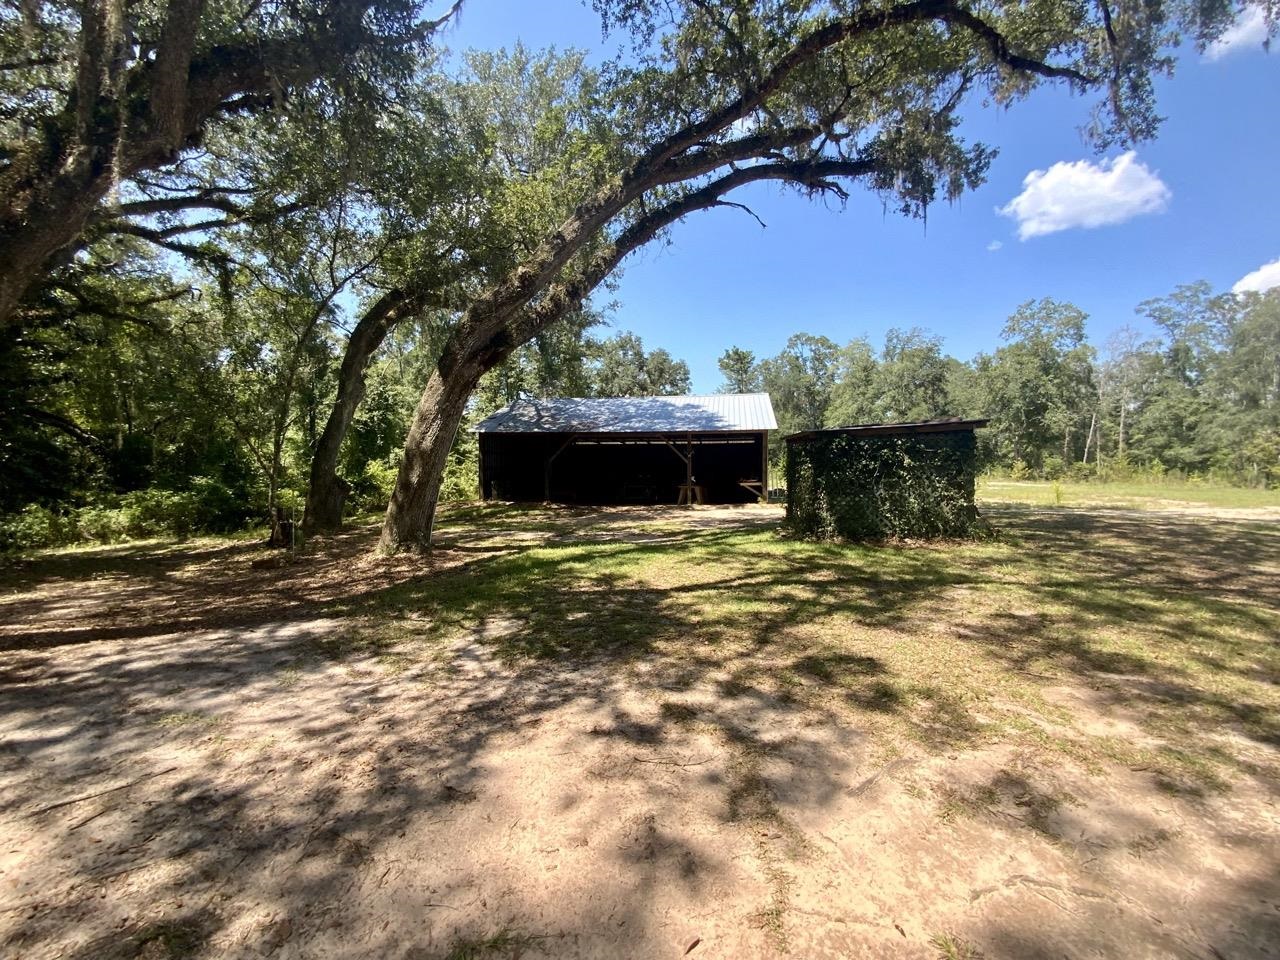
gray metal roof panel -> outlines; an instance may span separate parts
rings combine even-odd
[[[989,419],[968,419],[957,417],[949,417],[923,421],[874,424],[861,424],[804,431],[791,434],[783,438],[788,443],[798,440],[809,440],[817,437],[841,435],[861,436],[868,435],[897,435],[921,433],[970,431],[987,426]]]
[[[477,433],[634,433],[759,431],[777,429],[777,423],[769,396],[765,393],[649,397],[520,399],[485,418],[476,428]]]

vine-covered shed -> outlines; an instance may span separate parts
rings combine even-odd
[[[746,503],[766,500],[768,489],[767,437],[777,424],[768,393],[656,397],[520,399],[486,418],[478,425],[481,499],[596,504]]]
[[[965,537],[976,532],[978,516],[975,499],[977,457],[976,430],[988,424],[986,419],[949,418],[909,423],[868,424],[803,432],[786,436],[787,520],[792,529],[804,536],[855,539]]]

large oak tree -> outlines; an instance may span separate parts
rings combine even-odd
[[[0,16],[0,328],[15,322],[21,302],[58,260],[84,241],[89,227],[104,215],[143,215],[184,210],[235,209],[234,197],[207,190],[120,203],[121,189],[146,170],[170,169],[199,146],[211,127],[236,117],[280,110],[296,92],[320,85],[344,97],[374,97],[412,70],[414,52],[444,20],[421,18],[415,0],[306,0],[266,4],[250,0],[78,0],[34,0],[7,6]]]
[[[582,178],[583,129],[580,120],[589,110],[596,76],[578,51],[532,53],[518,44],[510,51],[469,53],[453,78],[439,72],[419,75],[413,87],[375,124],[376,147],[364,151],[368,173],[359,178],[368,204],[382,217],[384,233],[403,237],[385,255],[369,285],[371,292],[348,337],[340,364],[335,398],[312,458],[305,517],[308,532],[335,530],[340,524],[350,484],[337,472],[341,450],[365,391],[365,375],[377,351],[399,325],[430,313],[443,328],[474,298],[517,266],[521,252],[536,244],[565,212],[560,197]]]
[[[608,92],[610,135],[598,147],[599,173],[561,223],[505,275],[470,303],[449,338],[416,410],[379,544],[382,552],[429,548],[443,469],[469,397],[483,374],[586,298],[628,255],[694,212],[738,203],[725,198],[747,184],[769,181],[843,198],[852,182],[862,183],[908,214],[919,214],[938,197],[953,198],[982,181],[992,155],[988,147],[965,144],[959,132],[959,109],[983,98],[1006,105],[1047,80],[1100,94],[1090,137],[1099,145],[1140,140],[1155,133],[1152,76],[1171,67],[1168,50],[1188,28],[1203,45],[1230,23],[1232,7],[1223,1],[1183,6],[1104,0],[1043,0],[1033,3],[973,3],[962,0],[885,0],[873,3],[721,0],[597,0],[606,22],[629,28],[636,44],[625,64],[612,70]]]

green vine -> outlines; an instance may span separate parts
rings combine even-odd
[[[874,540],[896,538],[977,538],[989,529],[978,513],[974,500],[977,455],[975,435],[969,430],[899,436],[861,436],[833,432],[792,440],[787,445],[787,521],[793,531],[802,536],[820,539]]]

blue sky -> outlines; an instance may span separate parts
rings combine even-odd
[[[839,342],[865,335],[878,347],[887,328],[919,326],[943,338],[946,351],[963,359],[996,348],[1005,318],[1024,300],[1046,296],[1073,302],[1090,314],[1090,338],[1098,346],[1120,325],[1146,326],[1132,311],[1139,302],[1203,278],[1222,291],[1280,257],[1280,196],[1276,176],[1280,145],[1280,54],[1263,53],[1256,31],[1213,60],[1184,49],[1174,78],[1159,82],[1159,112],[1167,118],[1156,141],[1139,146],[1129,159],[1116,149],[1098,157],[1079,135],[1092,101],[1048,88],[1006,111],[974,109],[965,124],[966,137],[1000,147],[986,185],[954,204],[934,207],[926,224],[885,212],[876,196],[856,192],[844,208],[761,186],[736,193],[768,226],[730,208],[699,213],[675,227],[669,246],[651,246],[625,262],[613,323],[689,362],[695,391],[714,391],[721,379],[715,360],[730,344],[746,347],[762,357],[775,354],[793,332],[821,333]],[[602,48],[598,20],[577,0],[470,0],[446,41],[452,48],[509,46]],[[1089,221],[1089,214],[1126,220],[1092,228],[1070,224]],[[998,213],[1022,193],[1022,218]],[[1024,178],[1036,170],[1049,172],[1024,195]],[[1265,270],[1263,282],[1280,282],[1280,266]]]

